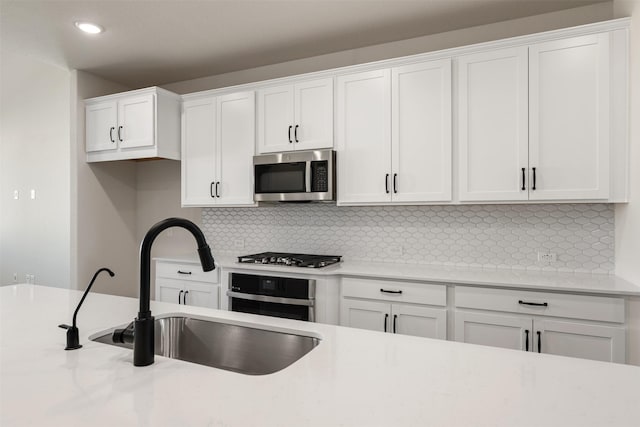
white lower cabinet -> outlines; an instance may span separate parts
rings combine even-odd
[[[163,261],[156,261],[155,299],[158,301],[176,303],[183,305],[187,305],[214,308],[219,308],[219,299],[220,287],[218,277],[218,271],[204,272],[198,263]]]
[[[446,339],[446,290],[444,286],[435,285],[346,278],[342,280],[342,292],[340,316],[340,325],[377,331],[432,338]],[[424,302],[443,307],[424,306]]]
[[[604,361],[624,363],[626,359],[625,351],[624,300],[619,298],[547,293],[540,292],[457,287],[455,291],[456,298],[455,323],[455,340],[461,342]],[[498,312],[493,310],[510,311],[514,313]],[[551,315],[565,318],[549,317]]]

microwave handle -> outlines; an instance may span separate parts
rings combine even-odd
[[[305,172],[305,192],[310,194],[311,190],[311,169],[311,161],[306,161]]]

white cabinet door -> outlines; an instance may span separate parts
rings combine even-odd
[[[609,34],[604,33],[531,45],[529,50],[530,68],[530,84],[529,88],[530,104],[530,164],[533,181],[533,167],[536,174],[536,185],[530,189],[530,200],[607,199],[609,194]]]
[[[390,69],[385,69],[337,77],[337,137],[338,165],[338,203],[379,202],[387,202],[391,200],[391,92]]]
[[[117,105],[116,101],[107,101],[95,104],[87,105],[85,109],[86,117],[86,152],[92,152],[115,149],[118,149],[117,138]]]
[[[394,333],[431,338],[446,339],[446,309],[439,309],[414,305],[397,304],[393,304],[391,310],[392,317],[391,322],[391,331]]]
[[[461,56],[458,60],[458,109],[459,171],[459,196],[461,201],[497,201],[528,200],[526,176],[528,165],[528,82],[527,47],[518,47]]]
[[[621,326],[617,327],[565,321],[540,319],[535,319],[534,324],[535,333],[533,347],[534,351],[538,352],[610,362],[624,363],[626,358],[625,351],[625,328]]]
[[[294,86],[294,98],[295,114],[293,135],[295,150],[301,150],[325,148],[333,148],[333,78],[323,79],[300,83]]]
[[[205,285],[193,283],[184,283],[184,290],[183,303],[186,305],[204,307],[219,309],[219,285]]]
[[[214,190],[216,179],[215,172],[216,148],[216,101],[213,97],[201,100],[185,101],[183,105],[182,122],[182,155],[181,172],[182,206],[210,206],[215,203]]]
[[[183,285],[180,281],[162,278],[156,278],[156,291],[155,300],[165,302],[180,304],[182,300],[183,293]]]
[[[290,85],[269,88],[258,91],[258,153],[264,153],[290,151],[294,150],[293,136],[294,114],[294,105],[293,86]]]
[[[253,159],[255,143],[255,95],[253,91],[238,93],[217,97],[217,151],[216,155],[217,183],[215,190],[217,204],[234,205],[251,205],[255,203],[253,197]]]
[[[399,202],[418,202],[451,201],[451,59],[392,68],[392,183],[393,191],[392,200]]]
[[[533,326],[532,318],[519,316],[502,314],[489,314],[456,310],[455,317],[455,340],[461,342],[505,348],[520,350],[531,350],[532,346]]]
[[[358,300],[343,298],[341,302],[340,325],[369,330],[384,332],[390,331],[390,309],[391,305],[388,303]]]
[[[154,94],[148,94],[148,95],[128,97],[118,101],[118,125],[117,134],[119,142],[120,148],[146,147],[155,145],[155,121]]]

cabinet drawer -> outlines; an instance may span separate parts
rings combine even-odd
[[[625,319],[625,306],[622,298],[577,295],[542,292],[458,286],[455,289],[455,306],[459,308],[467,308],[549,316],[582,319],[623,323]],[[530,305],[525,303],[536,304],[540,305]]]
[[[182,263],[164,262],[157,261],[156,266],[156,276],[160,277],[183,280],[213,283],[218,283],[219,279],[218,273],[219,269],[217,266],[215,270],[208,272],[204,272],[200,264],[196,263],[180,262]]]
[[[400,282],[381,280],[372,280],[353,278],[342,278],[342,293],[343,297],[348,297],[361,298],[394,302],[401,302],[442,306],[446,306],[446,287],[442,285]]]

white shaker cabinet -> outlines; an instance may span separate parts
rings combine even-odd
[[[451,61],[447,59],[337,77],[337,132],[339,204],[378,204],[397,203],[402,204],[451,201]]]
[[[611,86],[624,85],[625,81],[611,81],[610,33],[601,33],[467,55],[458,58],[458,85],[459,201],[586,200],[608,200],[610,195],[610,146]]]
[[[178,95],[160,88],[154,87],[85,100],[85,131],[87,162],[94,162],[118,160],[155,158],[180,159],[179,137],[180,133],[180,99]]]
[[[446,304],[446,290],[444,286],[436,285],[350,278],[342,278],[342,297],[340,303],[340,325],[370,330],[431,338],[446,339],[447,335],[446,330],[447,315]]]
[[[203,272],[199,263],[195,262],[177,261],[157,261],[156,266],[155,289],[155,299],[159,301],[212,308],[219,308],[219,298],[220,288],[217,269],[210,272]]]
[[[253,198],[253,167],[252,158],[254,153],[255,135],[254,129],[255,111],[255,103],[254,92],[249,91],[201,99],[188,100],[183,103],[182,128],[182,206],[238,206],[255,205]]]
[[[266,88],[258,91],[258,153],[266,153],[316,149],[333,147],[333,78],[326,78],[292,84]]]
[[[578,295],[518,290],[498,289],[457,286],[455,290],[455,340],[461,342],[515,349],[519,350],[591,359],[595,360],[624,363],[626,359],[624,300],[622,298]]]
[[[512,201],[527,200],[526,181],[528,166],[528,73],[527,46],[464,55],[457,59],[458,103],[458,123],[459,197],[460,201]]]
[[[529,124],[529,164],[531,179],[529,198],[535,200],[607,199],[609,195],[610,85],[609,33],[603,33],[535,44],[529,47]]]

